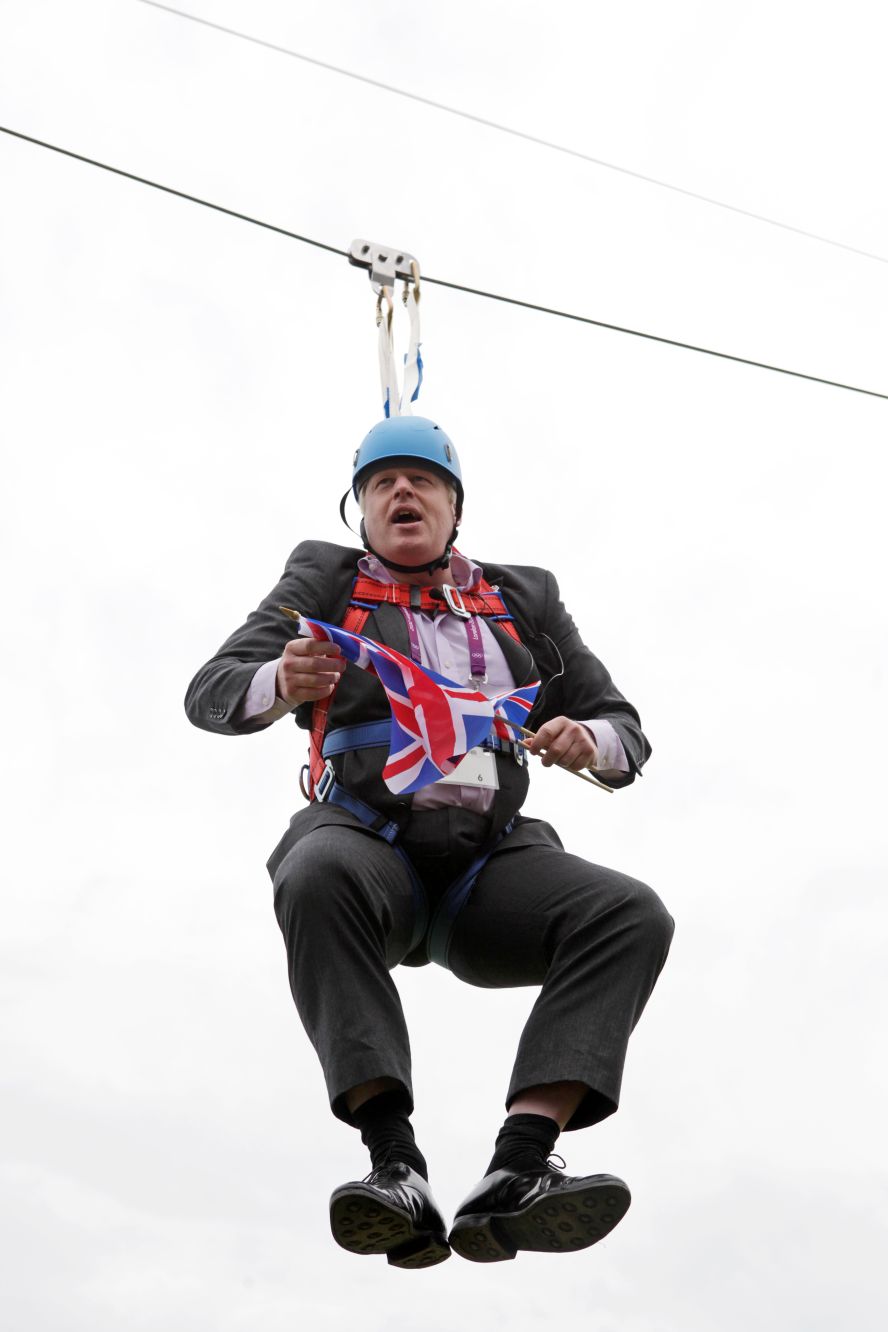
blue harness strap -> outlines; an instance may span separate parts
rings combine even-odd
[[[332,803],[350,812],[364,825],[388,842],[405,866],[410,880],[414,903],[414,922],[408,952],[412,952],[422,942],[428,928],[429,910],[425,890],[412,863],[404,850],[398,843],[399,825],[393,821],[386,820],[384,816],[351,793],[330,775],[334,772],[329,764],[315,790],[316,799],[322,803]]]
[[[480,874],[497,845],[512,829],[514,820],[484,845],[469,866],[445,891],[430,922],[428,902],[424,888],[408,855],[398,843],[399,826],[347,790],[335,777],[331,756],[361,748],[389,745],[391,722],[387,720],[334,729],[325,735],[322,752],[327,766],[314,788],[317,801],[333,803],[351,812],[359,821],[385,839],[400,857],[409,873],[414,897],[414,925],[409,949],[410,953],[425,939],[429,959],[443,967],[448,968],[451,941],[456,918],[469,898]],[[484,748],[513,754],[519,762],[526,760],[523,748],[492,734],[483,743]]]
[[[368,747],[389,747],[391,735],[391,722],[388,720],[371,723],[365,723],[347,727],[343,727],[327,732],[323,741],[322,752],[323,758],[327,759],[333,755]],[[509,753],[521,764],[526,760],[526,754],[522,746],[491,733],[482,742],[480,747],[498,752]]]
[[[391,721],[380,721],[339,728],[327,732],[323,740],[322,754],[325,759],[335,754],[366,747],[389,745],[391,733]]]
[[[449,970],[450,948],[457,916],[466,904],[486,863],[502,839],[511,832],[514,825],[513,819],[492,839],[482,849],[466,870],[448,887],[437,907],[428,930],[426,946],[430,960]]]

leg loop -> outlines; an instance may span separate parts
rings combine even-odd
[[[478,855],[464,872],[447,888],[436,909],[429,928],[426,946],[429,960],[449,970],[450,948],[457,917],[468,901],[479,877],[490,856],[503,838],[511,832],[514,825],[514,819],[484,845]]]
[[[468,901],[480,874],[497,845],[513,828],[514,820],[487,842],[465,871],[447,887],[431,919],[425,889],[408,854],[398,842],[400,827],[351,793],[336,780],[332,765],[328,759],[322,780],[315,788],[316,799],[338,805],[348,810],[364,825],[388,842],[404,864],[410,878],[414,899],[414,922],[408,956],[425,940],[428,959],[449,970],[450,946],[457,917]]]

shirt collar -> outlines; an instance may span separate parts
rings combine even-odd
[[[454,551],[450,563],[450,573],[454,581],[454,585],[461,591],[470,591],[479,583],[483,574],[482,568],[470,559]],[[360,572],[381,583],[388,584],[395,584],[399,581],[394,572],[386,568],[375,556],[369,554],[358,560],[358,568]]]

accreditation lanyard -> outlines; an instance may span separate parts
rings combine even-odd
[[[486,660],[482,635],[478,617],[473,616],[464,620],[466,631],[470,664],[471,682],[476,685],[486,683]],[[407,624],[411,655],[412,659],[420,665],[422,661],[420,638],[414,614],[408,607],[401,607]]]

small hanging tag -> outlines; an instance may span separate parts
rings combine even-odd
[[[438,780],[437,785],[450,784],[497,790],[499,786],[495,753],[478,747],[469,751],[456,767],[453,772]]]

